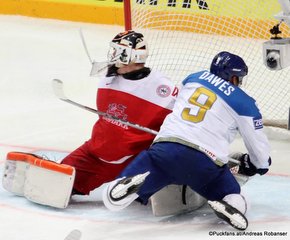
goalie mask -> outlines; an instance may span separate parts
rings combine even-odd
[[[108,53],[108,65],[114,65],[119,68],[122,64],[127,65],[131,63],[145,63],[148,56],[148,47],[143,35],[134,31],[128,31],[117,34],[110,44],[110,49]]]
[[[234,76],[238,77],[239,85],[239,86],[242,85],[243,79],[248,73],[248,68],[243,59],[240,57],[231,53],[227,52],[219,52],[214,58],[211,64],[210,71],[210,72],[227,81],[228,81]]]

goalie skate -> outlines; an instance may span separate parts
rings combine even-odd
[[[244,230],[246,229],[248,225],[248,221],[246,217],[239,211],[235,208],[230,205],[224,201],[208,201],[208,203],[218,217],[222,219],[235,228],[239,230]]]
[[[122,179],[111,189],[110,194],[110,198],[114,201],[119,201],[134,193],[136,193],[143,184],[146,178],[150,173],[151,172],[147,172],[143,174],[139,174],[132,177],[129,177]]]

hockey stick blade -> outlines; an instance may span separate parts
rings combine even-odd
[[[80,240],[81,238],[81,231],[80,231],[76,229],[73,230],[66,236],[64,240]]]
[[[63,83],[61,80],[57,79],[53,79],[52,84],[53,90],[55,94],[60,100],[64,101],[73,105],[91,112],[107,118],[111,119],[115,121],[134,128],[139,130],[144,131],[151,134],[156,135],[158,134],[158,132],[152,129],[138,125],[138,124],[133,123],[123,120],[120,119],[116,117],[100,111],[96,109],[83,105],[71,100],[65,96],[63,88]]]
[[[64,92],[63,87],[63,83],[61,80],[57,79],[53,79],[52,84],[53,90],[56,96],[61,100],[76,106],[78,107],[94,113],[103,116],[107,116],[107,114],[99,111],[95,109],[88,107],[73,101],[67,98]]]
[[[54,93],[59,99],[63,100],[67,100],[67,99],[64,93],[63,88],[63,83],[62,81],[58,79],[54,79],[52,82],[52,85]]]

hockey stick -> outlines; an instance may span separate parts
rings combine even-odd
[[[92,66],[91,73],[90,71],[90,76],[94,76],[103,71],[107,69],[108,65],[108,63],[107,61],[101,62],[97,62],[93,60],[88,50],[88,49],[84,36],[82,29],[80,28],[79,32],[82,43],[83,46],[87,56]]]
[[[76,229],[73,230],[66,236],[64,240],[80,240],[81,238],[81,231],[80,231]]]
[[[122,120],[109,114],[100,111],[78,103],[67,98],[64,93],[63,87],[63,83],[61,80],[57,79],[53,79],[52,84],[55,95],[61,100],[66,102],[83,109],[107,118],[112,119],[118,122],[123,124],[134,128],[157,136],[158,132],[152,129],[127,121]],[[229,161],[238,165],[240,165],[240,163],[237,159],[229,158]]]
[[[73,105],[91,112],[107,118],[111,119],[115,121],[134,128],[139,130],[144,131],[151,134],[156,135],[158,134],[158,132],[152,129],[138,125],[139,124],[132,123],[128,121],[122,120],[116,117],[101,111],[89,107],[78,103],[67,98],[64,93],[63,87],[63,83],[61,80],[55,79],[52,82],[53,89],[55,94],[60,100],[64,101]]]
[[[93,64],[94,61],[92,59],[89,53],[86,42],[84,38],[84,37],[81,27],[79,31],[79,32],[82,42],[83,46],[87,56],[88,57],[91,64]]]
[[[280,128],[290,130],[290,110],[289,108],[289,112],[288,123],[287,120],[271,120],[267,119],[263,120],[263,123],[265,126],[272,127]]]

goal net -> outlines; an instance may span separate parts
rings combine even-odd
[[[189,74],[198,71],[208,69],[213,58],[219,51],[229,51],[242,57],[246,62],[249,68],[249,73],[243,88],[247,93],[255,98],[264,118],[278,123],[287,119],[290,103],[290,67],[279,71],[272,71],[266,68],[263,62],[262,44],[272,36],[269,30],[279,23],[273,16],[282,10],[277,0],[152,0],[129,0],[130,8],[125,9],[125,17],[126,27],[143,33],[148,42],[150,55],[146,66],[158,69],[171,77],[174,82],[178,84]],[[290,31],[287,25],[283,23],[279,26],[283,37],[290,37]]]

